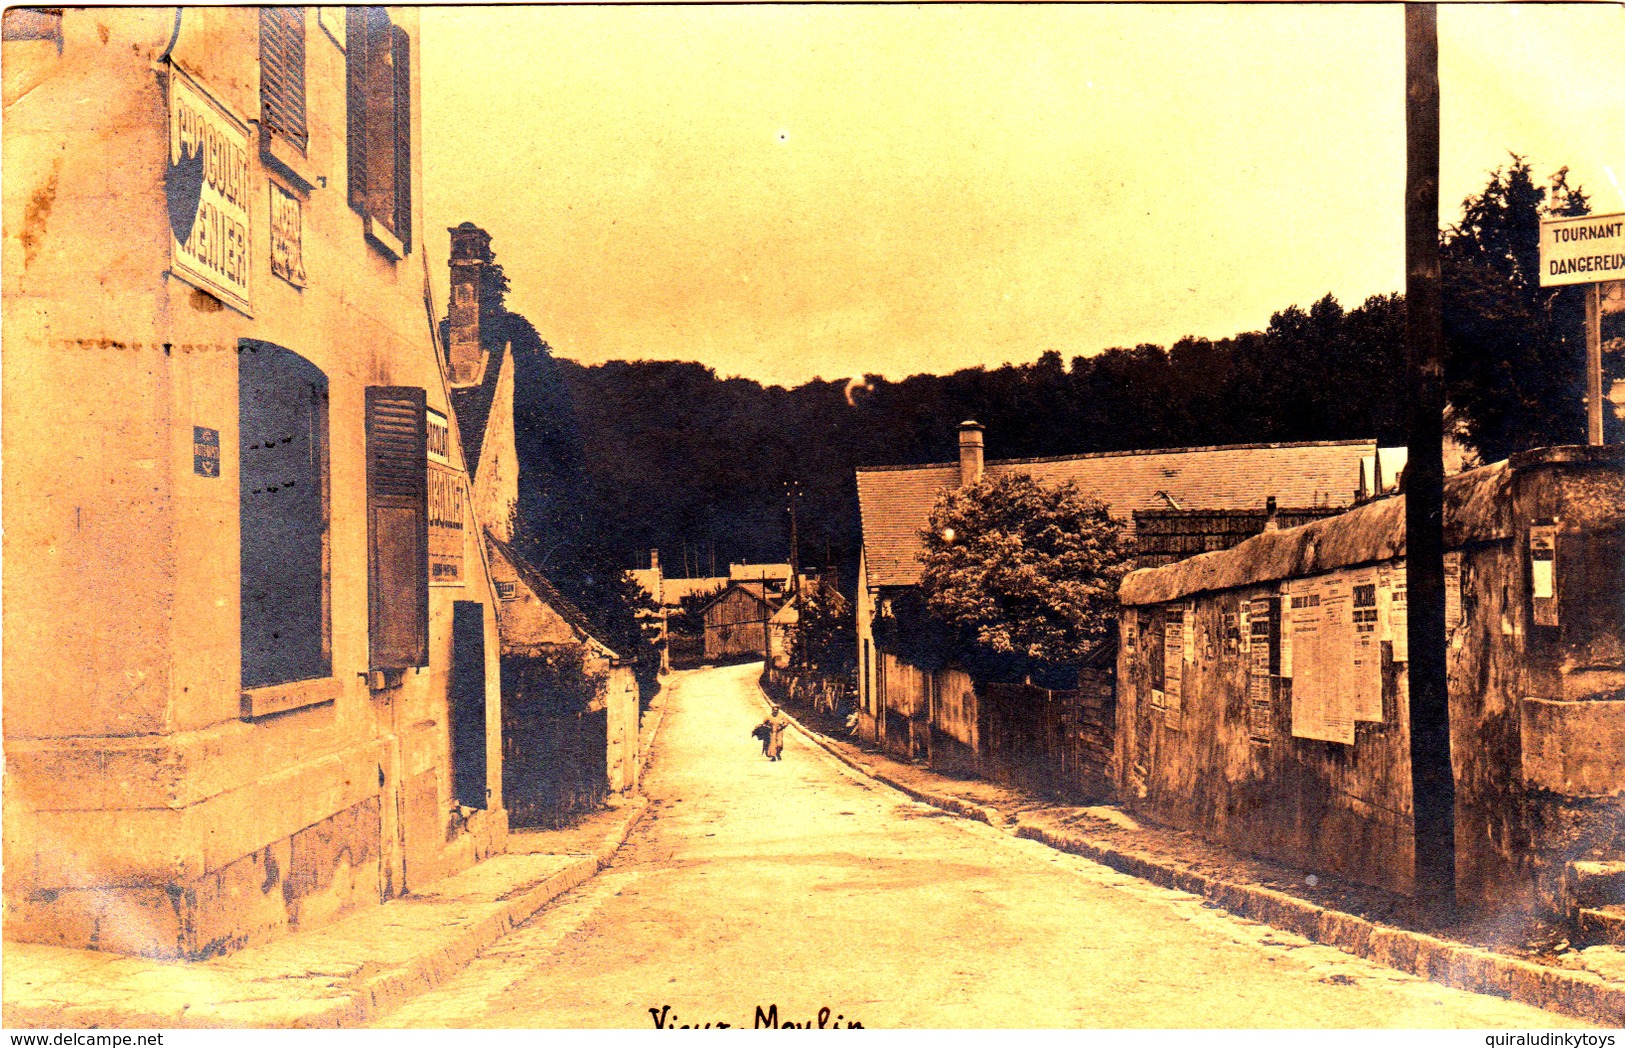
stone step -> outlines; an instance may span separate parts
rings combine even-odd
[[[1576,911],[1575,922],[1576,931],[1583,942],[1625,944],[1625,903],[1594,907],[1581,907]]]
[[[1607,861],[1583,860],[1568,863],[1566,874],[1566,891],[1568,904],[1573,909],[1609,907],[1625,903],[1625,861]]]

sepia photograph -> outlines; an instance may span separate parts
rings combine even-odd
[[[0,1019],[13,1045],[203,1046],[202,1031],[492,1031],[689,1029],[1451,1031],[1463,1045],[1609,1048],[1625,1023],[1625,5],[1618,3],[1026,3],[1017,2],[4,7],[0,113],[0,676],[3,773]]]

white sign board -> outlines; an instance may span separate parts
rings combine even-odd
[[[1577,217],[1542,219],[1540,225],[1540,285],[1544,287],[1591,283],[1625,279],[1625,213]]]
[[[252,315],[250,292],[250,174],[248,129],[180,69],[169,67],[170,138],[165,187],[172,234],[171,272],[243,312]]]

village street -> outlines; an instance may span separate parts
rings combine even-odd
[[[765,713],[753,665],[675,673],[668,681],[665,718],[646,785],[652,807],[611,866],[497,944],[446,985],[381,1018],[379,1027],[650,1027],[652,1009],[666,1008],[667,1023],[751,1025],[757,1008],[775,1006],[781,1023],[853,1020],[870,1027],[1203,1026],[1553,1027],[1574,1021],[1503,1000],[1446,989],[1212,908],[1193,896],[1164,889],[925,806],[852,771],[791,730],[783,762],[767,763],[749,732]]]

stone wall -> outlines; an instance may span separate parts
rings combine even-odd
[[[1293,686],[1315,672],[1303,650],[1286,654],[1281,641],[1283,587],[1360,568],[1402,577],[1404,503],[1393,497],[1308,526],[1262,535],[1230,550],[1131,575],[1124,582],[1118,677],[1117,776],[1128,803],[1154,818],[1259,854],[1403,892],[1415,887],[1406,669],[1403,623],[1384,620],[1374,653],[1380,707],[1355,720],[1346,741],[1326,741],[1295,732]],[[1625,456],[1619,448],[1556,448],[1533,452],[1453,478],[1446,489],[1445,544],[1460,568],[1447,641],[1459,896],[1483,910],[1540,903],[1559,910],[1567,863],[1579,858],[1620,858],[1625,711],[1625,651],[1620,640],[1625,579]],[[1535,549],[1549,536],[1555,549],[1550,595],[1538,585]],[[1257,644],[1269,645],[1267,659],[1254,657]]]

